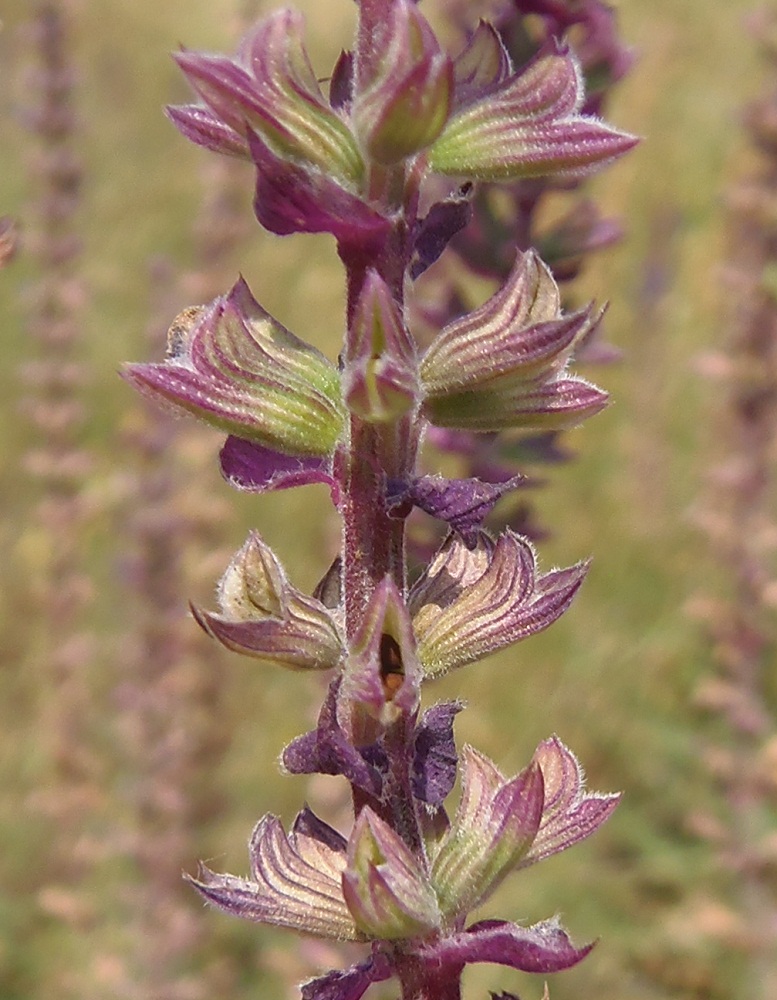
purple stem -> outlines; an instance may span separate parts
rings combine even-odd
[[[413,956],[397,954],[394,959],[395,972],[401,983],[401,1000],[461,1000],[461,969],[454,967],[442,970],[430,967]]]

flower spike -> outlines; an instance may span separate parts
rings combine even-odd
[[[345,271],[345,336],[336,365],[269,316],[241,278],[226,295],[179,314],[170,330],[166,361],[128,366],[125,377],[144,393],[180,413],[195,415],[228,435],[219,455],[223,477],[235,487],[255,495],[314,483],[325,485],[342,522],[341,546],[312,596],[294,587],[273,550],[253,531],[229,564],[218,589],[218,611],[191,609],[202,629],[231,650],[293,670],[331,672],[315,727],[292,740],[280,755],[284,773],[334,775],[350,784],[354,821],[347,839],[304,807],[287,833],[278,816],[264,815],[249,841],[250,873],[244,878],[202,869],[190,882],[205,900],[232,915],[318,937],[368,946],[370,956],[344,970],[326,973],[301,985],[302,1000],[360,1000],[372,985],[396,976],[402,997],[459,997],[461,972],[470,963],[495,962],[529,973],[555,972],[580,962],[592,946],[576,947],[556,918],[525,927],[499,920],[467,921],[509,875],[565,849],[593,833],[610,815],[619,796],[588,792],[576,757],[554,736],[539,744],[525,769],[511,778],[471,746],[458,753],[453,724],[464,703],[446,700],[421,711],[421,684],[544,630],[566,610],[585,576],[586,564],[539,573],[531,542],[510,529],[493,538],[481,525],[504,494],[532,482],[508,466],[532,458],[559,459],[555,433],[604,408],[608,395],[567,369],[575,355],[589,359],[600,314],[592,305],[565,313],[557,282],[576,274],[584,253],[613,239],[614,228],[587,205],[578,205],[551,227],[534,232],[535,207],[544,191],[574,188],[577,177],[624,153],[636,140],[594,118],[605,92],[600,81],[624,68],[605,0],[516,0],[514,13],[471,29],[459,54],[449,54],[423,15],[420,0],[357,0],[356,40],[320,80],[304,46],[304,18],[287,8],[260,19],[231,57],[182,50],[175,58],[200,102],[167,109],[178,130],[196,144],[254,165],[253,211],[260,225],[275,235],[329,233]],[[502,284],[479,308],[469,311],[454,284],[418,313],[438,334],[419,345],[411,331],[414,283],[455,239],[454,250],[474,272]],[[416,508],[447,524],[448,537],[410,588],[405,523]],[[423,473],[418,456],[425,438],[442,451],[456,451],[470,463],[467,472]],[[480,181],[519,181],[498,205],[477,188]],[[581,63],[562,42],[579,25]],[[462,790],[455,811],[444,808],[458,778]],[[501,441],[506,429],[546,431]],[[584,97],[584,73],[598,89]],[[529,44],[536,55],[516,70]]]

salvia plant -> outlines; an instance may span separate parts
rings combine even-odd
[[[250,838],[250,876],[238,877],[203,868],[191,882],[206,900],[230,914],[307,934],[366,945],[365,960],[302,985],[304,1000],[357,1000],[374,984],[396,977],[404,1000],[456,1000],[464,966],[485,961],[545,974],[579,963],[592,946],[576,946],[555,917],[528,928],[497,919],[470,920],[507,876],[567,848],[593,833],[613,811],[618,795],[587,793],[578,760],[555,735],[540,743],[526,769],[511,778],[471,746],[457,753],[452,731],[459,701],[420,707],[422,684],[547,628],[567,609],[586,574],[586,563],[540,573],[531,543],[509,529],[493,538],[480,523],[505,486],[421,474],[418,453],[428,427],[477,432],[574,426],[606,406],[607,394],[569,370],[570,357],[600,319],[593,305],[565,313],[551,272],[534,251],[517,252],[504,284],[481,307],[446,324],[423,352],[409,329],[407,301],[415,279],[439,256],[451,234],[462,185],[553,175],[576,178],[622,155],[636,140],[581,111],[584,99],[581,67],[569,48],[552,39],[526,65],[515,66],[493,26],[479,22],[460,53],[448,54],[413,0],[359,0],[355,46],[337,60],[325,93],[310,64],[299,13],[285,8],[257,23],[232,57],[182,51],[176,58],[200,102],[168,110],[183,135],[212,151],[249,160],[256,166],[255,217],[277,235],[320,231],[334,236],[348,287],[344,343],[335,364],[264,311],[242,278],[222,298],[184,311],[173,323],[164,362],[128,366],[125,376],[140,390],[177,411],[194,414],[228,434],[219,459],[227,481],[252,493],[326,483],[342,524],[341,551],[311,596],[298,590],[259,533],[252,533],[220,581],[218,611],[195,608],[195,617],[208,633],[234,651],[291,669],[332,673],[317,725],[282,751],[288,773],[341,775],[350,783],[355,821],[346,838],[304,807],[287,833],[277,816],[263,816]],[[405,519],[415,506],[448,524],[448,537],[411,587],[406,576]],[[452,817],[444,807],[458,776],[462,793]]]

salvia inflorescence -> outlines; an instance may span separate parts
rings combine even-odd
[[[164,362],[128,365],[126,376],[138,389],[175,410],[198,416],[227,434],[219,459],[225,478],[239,489],[256,493],[324,482],[342,523],[341,551],[312,596],[298,590],[259,533],[251,533],[219,584],[219,610],[194,609],[202,628],[232,650],[291,669],[330,672],[331,681],[315,729],[291,742],[281,757],[288,773],[342,775],[351,785],[355,819],[347,839],[305,808],[287,832],[275,815],[261,818],[250,839],[250,876],[220,874],[203,867],[191,884],[209,901],[232,915],[367,947],[363,962],[303,984],[305,1000],[358,1000],[372,984],[396,977],[404,1000],[456,1000],[464,966],[485,961],[541,974],[571,967],[591,949],[575,946],[556,918],[526,928],[503,920],[468,920],[508,875],[569,847],[595,831],[613,811],[618,796],[586,792],[579,762],[555,735],[540,743],[526,769],[511,778],[471,746],[457,753],[452,732],[458,701],[420,707],[422,684],[547,628],[568,608],[586,573],[586,563],[541,573],[531,543],[509,529],[495,538],[480,526],[492,506],[518,479],[497,484],[421,473],[418,455],[428,428],[474,433],[566,428],[602,410],[608,395],[568,368],[575,350],[595,329],[602,311],[591,305],[565,313],[551,269],[531,250],[517,251],[503,285],[480,308],[447,321],[423,351],[408,326],[408,301],[416,281],[462,227],[476,183],[544,177],[575,179],[623,155],[636,141],[586,112],[583,73],[574,52],[553,37],[524,65],[515,65],[494,26],[484,21],[473,27],[461,52],[448,54],[413,0],[360,0],[354,50],[342,53],[323,89],[305,51],[301,15],[285,8],[257,23],[232,57],[183,51],[175,58],[200,100],[168,111],[183,136],[212,150],[256,165],[255,214],[261,226],[278,235],[321,231],[335,237],[347,287],[346,333],[337,364],[293,334],[262,308],[243,279],[212,303],[187,309],[173,321]],[[407,576],[404,522],[415,507],[449,525],[443,544],[410,587]],[[462,795],[452,816],[443,806],[458,777]]]

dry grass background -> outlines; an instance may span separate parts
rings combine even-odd
[[[325,957],[310,948],[296,958],[287,937],[200,912],[193,948],[158,958],[169,985],[155,987],[142,934],[164,934],[165,882],[154,882],[154,857],[165,853],[165,817],[178,816],[185,867],[206,856],[223,870],[244,871],[246,835],[260,814],[270,809],[290,819],[306,795],[325,812],[338,804],[328,784],[279,777],[274,762],[282,746],[309,724],[320,690],[316,679],[272,672],[256,662],[188,647],[185,599],[206,600],[225,560],[254,525],[275,545],[298,585],[312,586],[331,558],[337,530],[324,490],[315,487],[254,500],[230,494],[215,470],[218,437],[186,431],[149,458],[139,458],[136,435],[147,433],[139,404],[115,373],[123,360],[150,357],[148,330],[163,325],[213,281],[224,287],[242,270],[260,301],[289,327],[332,355],[339,341],[344,287],[328,237],[273,238],[254,227],[207,266],[208,216],[201,206],[209,184],[236,184],[238,204],[250,216],[250,172],[225,182],[204,152],[187,145],[161,115],[161,105],[187,97],[168,52],[178,46],[228,50],[235,38],[237,1],[62,0],[70,20],[83,189],[72,224],[84,243],[77,265],[79,331],[72,350],[88,379],[82,395],[88,419],[74,434],[93,464],[78,492],[83,507],[75,558],[89,591],[73,628],[89,638],[75,692],[47,667],[61,636],[51,635],[52,561],[62,542],[24,458],[42,437],[27,415],[20,371],[42,349],[29,335],[30,295],[42,278],[35,248],[37,181],[31,166],[36,140],[22,122],[30,100],[30,0],[6,0],[2,14],[0,211],[22,219],[23,244],[15,262],[0,274],[0,310],[3,329],[0,558],[6,585],[0,596],[0,825],[0,999],[25,1000],[59,996],[160,998],[211,996],[294,996],[286,977],[314,974]],[[722,337],[725,301],[719,273],[725,249],[722,192],[744,164],[738,110],[758,89],[762,68],[742,22],[751,0],[712,5],[704,0],[620,0],[621,31],[640,56],[610,110],[614,123],[647,137],[640,150],[591,185],[608,213],[624,216],[630,236],[587,269],[577,296],[611,300],[607,336],[624,351],[623,364],[595,376],[614,394],[614,406],[573,436],[579,460],[556,471],[536,502],[556,534],[540,551],[544,566],[595,555],[594,571],[571,612],[548,633],[438,684],[428,697],[464,697],[472,706],[457,722],[459,740],[474,742],[510,772],[523,765],[537,741],[554,730],[580,754],[593,788],[624,788],[625,801],[607,829],[586,845],[508,883],[497,900],[502,915],[532,922],[559,910],[576,937],[602,936],[591,958],[551,983],[555,1000],[604,996],[626,1000],[735,1000],[749,996],[746,953],[731,945],[735,886],[688,827],[691,813],[717,807],[714,787],[698,759],[711,726],[691,707],[692,690],[709,665],[705,639],[683,608],[701,587],[723,588],[726,576],[689,518],[715,447],[716,392],[694,374],[694,357]],[[170,674],[159,695],[181,769],[167,779],[193,806],[142,810],[141,736],[124,696],[137,633],[150,620],[127,569],[155,460],[171,475],[170,507],[190,526],[177,536],[181,606],[164,611],[196,673]],[[306,0],[310,43],[322,76],[349,37],[354,9],[346,0]],[[500,988],[538,997],[542,987],[512,972],[487,967],[469,975],[470,997]],[[181,894],[177,912],[198,911],[199,901]],[[68,748],[55,745],[65,712]]]

